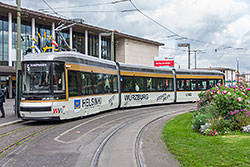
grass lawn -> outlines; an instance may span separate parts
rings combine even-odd
[[[205,136],[192,130],[191,126],[191,122],[193,114],[192,113],[189,113],[178,116],[166,124],[163,130],[163,139],[170,151],[179,161],[183,166],[187,167],[202,167],[215,166],[246,167],[250,167],[250,134],[240,132],[236,132],[229,134],[221,136]]]

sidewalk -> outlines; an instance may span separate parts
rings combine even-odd
[[[15,104],[15,99],[5,99],[6,102],[4,104],[5,118],[0,118],[0,127],[10,124],[15,123],[19,121],[21,121],[21,119],[17,117],[17,114],[16,116],[13,108],[14,102]],[[1,112],[0,115],[1,117]]]

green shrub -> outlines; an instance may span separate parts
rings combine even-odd
[[[192,121],[192,127],[193,129],[198,131],[200,129],[201,125],[205,125],[208,121],[210,118],[211,120],[212,115],[209,113],[205,113],[207,114],[200,114],[194,117]]]
[[[231,131],[233,127],[233,125],[231,121],[231,120],[224,119],[223,117],[216,117],[218,118],[213,118],[209,120],[211,130],[212,129],[216,129],[217,133],[219,134],[223,134],[227,133]]]

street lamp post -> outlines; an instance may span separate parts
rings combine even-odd
[[[201,50],[194,50],[191,52],[194,52],[195,64],[195,70],[197,67],[197,53],[207,53]]]
[[[16,0],[17,8],[17,44],[16,61],[16,91],[15,111],[18,116],[19,117],[20,117],[19,112],[20,93],[20,87],[21,89],[20,82],[21,66],[21,0]]]
[[[188,61],[187,59],[188,65],[188,69],[190,69],[190,44],[188,43],[182,43],[178,44],[178,47],[187,47],[188,49]]]
[[[197,67],[196,58],[196,54],[197,50],[194,50],[195,62],[195,70]]]
[[[237,83],[239,83],[240,72],[239,71],[239,59],[237,59],[236,62],[236,75],[237,79],[236,77]]]

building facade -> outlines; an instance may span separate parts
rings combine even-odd
[[[158,42],[141,38],[111,30],[106,29],[86,24],[82,22],[77,22],[77,24],[61,31],[62,36],[65,38],[70,48],[74,49],[81,53],[88,55],[110,60],[115,61],[132,64],[141,65],[153,66],[154,57],[159,56],[159,46],[164,45]],[[21,44],[22,56],[30,52],[35,52],[35,49],[31,49],[31,46],[37,45],[41,49],[46,46],[53,46],[49,38],[50,36],[55,39],[59,46],[57,47],[63,50],[67,50],[68,48],[55,30],[63,23],[67,26],[76,22],[73,20],[69,20],[45,14],[27,9],[22,9],[21,28]],[[0,66],[8,66],[13,67],[15,63],[14,62],[16,56],[17,38],[17,7],[6,4],[0,2]],[[12,92],[15,88],[11,89],[9,86],[15,85],[15,81],[12,81],[14,73],[1,74],[1,87],[7,87],[11,98],[12,96]],[[111,33],[114,35],[114,51],[113,58],[111,53],[112,43]],[[37,39],[36,43],[33,39]]]

